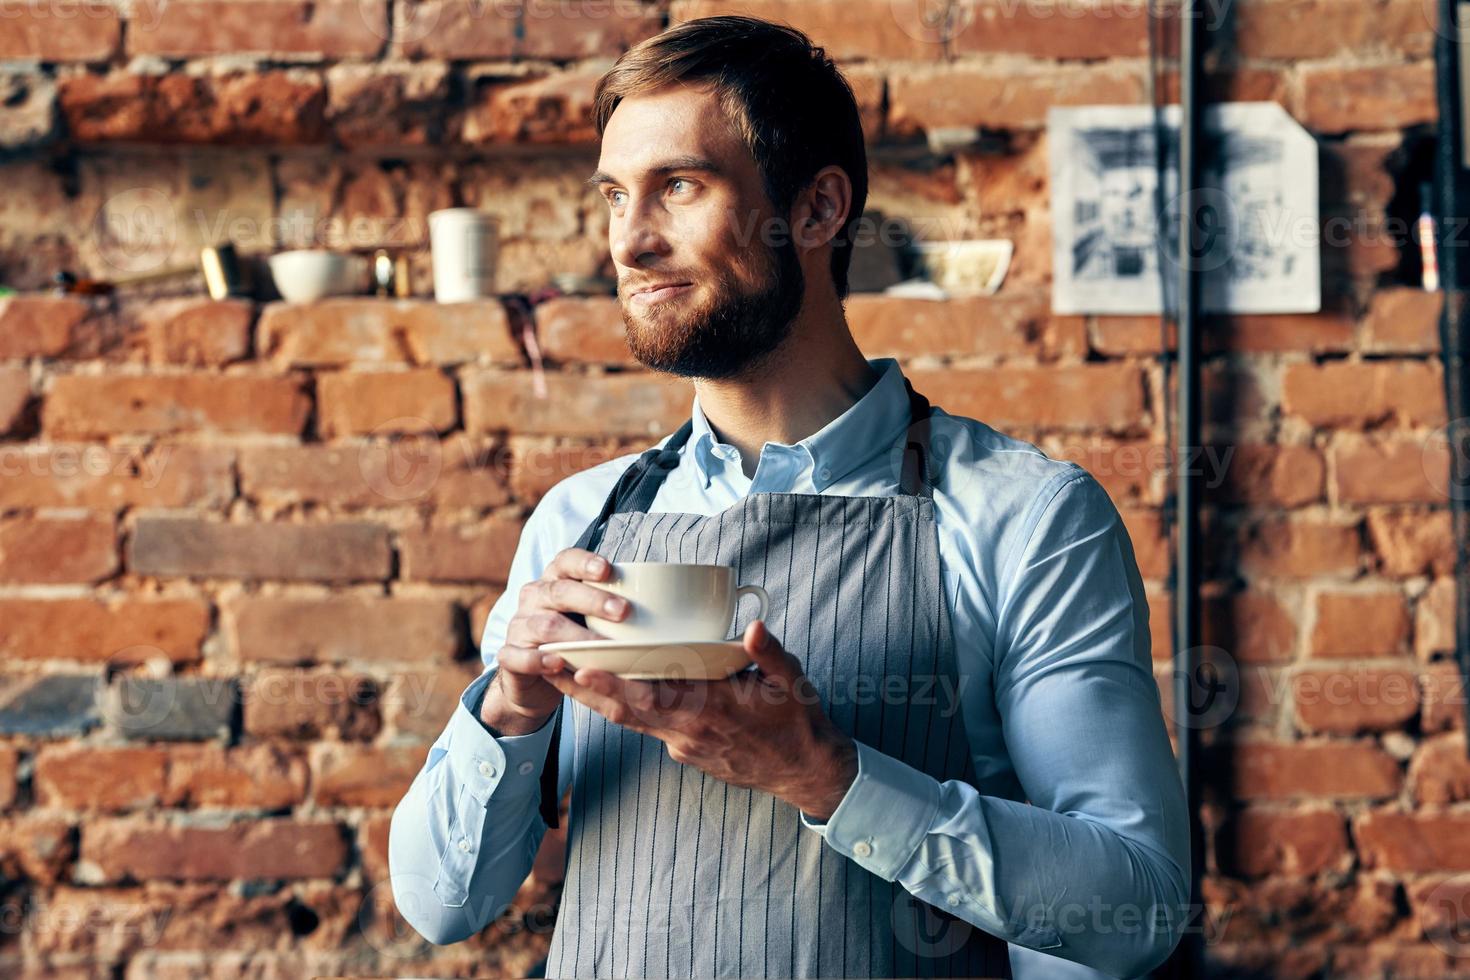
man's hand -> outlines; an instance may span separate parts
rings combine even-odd
[[[566,665],[557,654],[542,654],[538,648],[541,643],[605,638],[600,634],[576,623],[566,615],[569,611],[618,621],[628,613],[627,601],[589,583],[605,580],[611,566],[600,556],[584,549],[566,548],[553,557],[540,578],[527,583],[520,591],[517,611],[507,625],[505,642],[498,654],[498,669],[482,703],[481,721],[505,735],[527,734],[541,727],[560,703],[563,694],[546,679],[563,671]]]
[[[606,671],[589,668],[543,675],[546,682],[617,724],[664,741],[670,757],[732,785],[763,790],[791,804],[815,820],[827,821],[858,774],[856,745],[822,710],[818,694],[796,659],[771,636],[761,620],[749,625],[742,641],[758,670],[740,672],[722,681],[641,681],[624,679]]]

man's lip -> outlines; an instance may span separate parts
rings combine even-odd
[[[639,288],[633,291],[630,295],[639,295],[656,291],[662,289],[692,285],[688,282],[668,282]]]

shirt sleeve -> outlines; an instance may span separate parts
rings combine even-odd
[[[548,499],[546,511],[538,509],[523,530],[504,591],[488,615],[480,649],[487,670],[467,687],[443,731],[430,748],[425,764],[396,808],[390,824],[389,855],[391,885],[396,906],[407,922],[431,943],[456,943],[478,933],[509,905],[529,873],[547,826],[539,814],[541,777],[557,712],[536,731],[520,736],[497,735],[479,718],[480,703],[496,669],[496,657],[524,584],[540,576],[551,557],[564,546],[555,512],[556,502]],[[558,773],[559,797],[569,783],[570,762],[563,754]],[[560,745],[567,750],[572,741],[564,737]]]
[[[1029,804],[982,794],[962,780],[942,781],[859,742],[857,777],[826,824],[800,818],[835,850],[922,899],[1010,942],[1123,977],[1144,975],[1168,958],[1182,933],[1189,896],[1190,851],[1187,804],[1152,676],[1147,604],[1132,547],[1115,507],[1092,475],[1077,467],[1051,482],[1027,519],[1033,526],[1019,554],[1004,567],[997,614],[995,697],[1006,744]]]

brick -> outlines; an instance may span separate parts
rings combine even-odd
[[[402,559],[402,577],[407,581],[441,581],[506,582],[523,526],[520,520],[496,519],[480,527],[462,526],[407,530],[400,533],[399,540]]]
[[[1300,100],[1296,117],[1302,124],[1317,133],[1338,133],[1361,129],[1399,129],[1435,121],[1437,117],[1433,63],[1426,60],[1408,64],[1346,67],[1332,64],[1302,66],[1299,70]]]
[[[239,72],[215,75],[141,75],[118,70],[106,75],[70,75],[58,81],[58,107],[71,137],[82,142],[130,141],[151,143],[291,145],[318,141],[323,133],[325,87],[320,77],[295,70]]]
[[[1147,55],[1147,35],[1141,30],[1146,12],[1143,4],[1124,2],[1103,6],[1065,2],[1012,3],[1005,0],[962,0],[953,15],[957,22],[949,48],[956,54],[1022,54],[1045,59],[1101,59],[1115,57],[1139,57]],[[925,22],[915,15],[923,6],[915,2],[906,6],[908,29],[918,31]]]
[[[561,363],[600,363],[633,365],[637,363],[627,345],[620,301],[614,297],[597,298],[557,297],[540,304],[535,309],[537,340],[543,356],[549,361]]]
[[[1223,502],[1294,507],[1321,500],[1323,495],[1326,469],[1322,455],[1313,447],[1293,445],[1242,444],[1235,446],[1222,480],[1217,487],[1205,487],[1206,499],[1213,497]]]
[[[298,379],[284,377],[195,375],[135,376],[66,375],[54,378],[44,400],[43,427],[52,437],[98,437],[128,433],[170,433],[183,432],[300,434],[310,411],[310,401]]]
[[[117,50],[121,33],[120,13],[111,6],[79,0],[61,0],[48,4],[20,4],[5,10],[6,29],[0,36],[0,60],[27,60],[58,62],[99,62],[108,60]]]
[[[1278,518],[1268,518],[1250,524],[1242,529],[1240,567],[1249,578],[1268,577],[1309,578],[1327,576],[1350,576],[1357,572],[1362,557],[1358,523]]]
[[[134,571],[146,575],[209,578],[284,579],[342,582],[386,579],[390,576],[391,558],[386,528],[375,524],[346,522],[306,525],[266,524],[227,524],[190,518],[144,517],[137,521],[128,548],[128,566]]]
[[[7,877],[11,877],[13,869],[18,869],[20,876],[40,886],[52,886],[64,880],[70,871],[76,852],[74,828],[66,821],[53,817],[27,814],[0,821],[0,866],[7,869]]]
[[[35,294],[18,294],[0,298],[0,359],[15,359],[31,357],[59,357],[72,345],[74,333],[91,309],[86,302],[78,298]]]
[[[442,110],[452,97],[450,66],[444,63],[382,65],[378,63],[341,63],[326,69],[328,99],[327,116],[332,138],[344,146],[371,148],[385,146],[426,146],[442,140],[446,121]]]
[[[15,801],[17,794],[17,773],[20,762],[20,755],[17,749],[11,746],[0,745],[0,810],[8,809]]]
[[[54,443],[47,445],[0,446],[0,508],[29,509],[51,507],[75,507],[107,512],[137,506],[220,508],[233,497],[232,451],[224,448],[163,444],[150,448],[77,443]]]
[[[333,877],[343,868],[349,854],[341,829],[336,823],[285,819],[256,820],[225,827],[190,826],[116,818],[91,822],[82,831],[80,860],[91,883],[112,883],[134,880],[224,881],[234,879],[291,879]]]
[[[954,414],[971,417],[999,428],[1018,427],[1122,431],[1138,428],[1146,422],[1143,375],[1138,367],[1128,364],[1090,364],[1073,366],[911,370],[906,372],[916,389],[925,393],[931,402]]]
[[[393,807],[402,799],[414,777],[424,764],[424,750],[419,747],[391,747],[322,744],[311,747],[312,799],[321,806]]]
[[[1405,977],[1441,977],[1453,975],[1457,962],[1440,949],[1425,945],[1399,942],[1372,945],[1367,947],[1337,947],[1332,952],[1331,972],[1335,975],[1349,975],[1356,972],[1361,975]]]
[[[388,845],[391,826],[391,816],[369,816],[359,823],[357,851],[360,855],[364,872],[369,879],[376,882],[387,880],[390,872],[388,857]]]
[[[245,808],[274,810],[292,807],[305,801],[308,773],[307,761],[296,753],[267,743],[227,748],[220,745],[179,746],[170,750],[164,801],[170,806]]]
[[[477,661],[434,670],[418,670],[397,672],[392,675],[384,696],[385,721],[397,737],[408,736],[427,741],[437,738],[455,712],[465,688],[480,675],[482,663]],[[472,628],[472,635],[478,640],[482,632],[482,626]]]
[[[0,368],[0,434],[9,433],[19,428],[24,418],[24,411],[31,398],[29,373],[24,368]]]
[[[1384,669],[1344,668],[1342,669],[1305,671],[1292,676],[1292,689],[1298,723],[1306,731],[1346,735],[1401,728],[1417,715],[1419,706],[1419,682],[1412,671]]]
[[[1364,868],[1403,872],[1435,872],[1470,870],[1470,812],[1430,812],[1412,813],[1384,810],[1365,813],[1354,820],[1353,832],[1361,864]]]
[[[1425,15],[1433,10],[1410,0],[1385,0],[1356,4],[1340,4],[1318,0],[1255,0],[1240,4],[1234,19],[1235,46],[1242,58],[1253,59],[1292,60],[1323,58],[1384,48],[1420,58],[1432,55],[1433,21]]]
[[[1388,424],[1407,426],[1439,426],[1445,422],[1442,374],[1437,363],[1425,361],[1374,361],[1287,365],[1282,374],[1282,404],[1284,411],[1321,428],[1353,427],[1360,428]]]
[[[0,734],[11,734],[52,737],[82,734],[101,723],[98,707],[98,679],[92,676],[53,674],[42,676],[13,677],[0,679]]]
[[[276,506],[316,502],[339,508],[394,506],[412,501],[431,503],[443,509],[464,508],[482,510],[502,506],[510,501],[507,453],[497,440],[475,437],[422,434],[403,439],[377,440],[350,445],[265,446],[242,448],[240,455],[240,483],[244,496]]]
[[[245,679],[242,691],[244,732],[256,738],[279,737],[297,739],[367,740],[375,736],[382,725],[380,704],[382,699],[379,683],[367,675],[341,672],[313,672],[285,669],[266,669]]]
[[[1201,341],[1202,347],[1206,352],[1274,353],[1287,352],[1330,353],[1344,352],[1352,348],[1354,337],[1354,323],[1345,315],[1333,311],[1313,314],[1212,314],[1204,318]],[[1159,331],[1156,317],[1153,322],[1155,336]]]
[[[1380,569],[1386,574],[1403,577],[1427,574],[1432,576],[1451,574],[1454,564],[1453,541],[1450,512],[1443,510],[1424,512],[1374,508],[1367,512],[1367,527]]]
[[[466,144],[515,144],[519,145],[596,144],[597,136],[592,116],[592,103],[596,83],[603,71],[595,69],[566,72],[528,80],[496,81],[480,86],[464,115],[460,137]]]
[[[1398,793],[1401,776],[1398,765],[1393,758],[1369,742],[1314,741],[1294,743],[1253,742],[1220,748],[1222,771],[1230,772],[1231,790],[1236,797],[1247,800],[1304,798],[1347,799],[1392,797]]]
[[[156,363],[208,367],[220,366],[245,358],[249,351],[251,329],[254,321],[254,307],[249,301],[232,299],[222,300],[188,298],[154,302],[142,311],[139,317],[146,335],[150,359]]]
[[[559,435],[601,437],[638,434],[658,438],[676,428],[692,411],[693,389],[688,382],[648,371],[591,378],[559,373],[546,373],[546,397],[537,396],[529,372],[484,371],[466,373],[461,381],[466,431],[474,432],[512,430],[521,435]]]
[[[242,661],[296,664],[323,662],[440,662],[453,659],[461,646],[455,606],[446,600],[419,598],[365,598],[344,596],[318,599],[265,597],[241,597],[225,607],[233,649]]]
[[[1417,804],[1449,804],[1470,799],[1470,759],[1467,755],[1465,739],[1462,732],[1428,739],[1419,744],[1409,766],[1409,788]]]
[[[525,58],[568,60],[613,56],[661,30],[663,18],[658,10],[630,0],[596,0],[590,3],[562,3],[552,0],[508,0],[481,8],[471,7],[445,0],[427,0],[413,9],[398,8],[395,34],[399,53],[408,56],[459,60]]]
[[[1218,833],[1217,843],[1222,869],[1235,876],[1254,877],[1277,874],[1309,876],[1346,864],[1348,858],[1348,844],[1345,823],[1341,815],[1331,810],[1277,811],[1251,807],[1236,813]]]
[[[832,58],[839,60],[934,60],[944,57],[943,30],[925,15],[926,8],[916,0],[729,0],[675,0],[670,9],[670,24],[716,15],[741,14],[791,25],[811,36]],[[963,36],[972,18],[956,17],[949,25],[950,38]]]
[[[218,976],[260,969],[267,975],[285,975],[291,972],[259,961],[257,953],[246,962],[225,951],[240,943],[252,950],[267,949],[278,938],[292,931],[292,906],[298,913],[310,907],[292,888],[263,894],[252,891],[232,894],[231,889],[214,884],[149,882],[139,887],[57,887],[50,892],[45,908],[47,914],[28,926],[25,939],[38,952],[54,956],[59,963],[88,962],[126,962],[128,977],[179,980],[186,976]],[[316,972],[306,950],[296,950],[297,968]],[[179,950],[210,950],[198,954]]]
[[[519,365],[522,359],[518,344],[512,339],[505,309],[497,299],[443,305],[423,300],[392,300],[336,298],[309,304],[269,304],[263,309],[258,329],[260,355],[294,366],[340,365],[354,363],[453,364],[471,362]]]
[[[1421,690],[1421,712],[1420,727],[1423,732],[1432,733],[1464,728],[1467,696],[1466,686],[1457,666],[1451,663],[1430,665],[1420,674]]]
[[[399,372],[339,372],[322,376],[318,381],[318,425],[322,436],[329,438],[368,433],[415,432],[442,432],[455,427],[457,420],[455,385],[447,376],[434,368]]]
[[[118,568],[116,529],[112,519],[96,517],[61,518],[32,518],[0,519],[0,583],[56,584],[69,583],[94,583],[112,576]]]
[[[854,294],[848,302],[845,311],[853,337],[868,357],[966,356],[1015,357],[1049,360],[1060,358],[1082,359],[1087,349],[1084,321],[1075,317],[1053,317],[1049,310],[1049,296],[1024,292],[1008,296],[956,297],[944,302],[906,299],[875,294]]]
[[[1408,606],[1403,593],[1395,589],[1335,591],[1319,591],[1313,600],[1315,623],[1308,643],[1314,657],[1365,657],[1402,655],[1406,650],[1410,625]]]
[[[1415,605],[1414,646],[1416,656],[1423,662],[1439,656],[1452,656],[1455,644],[1455,584],[1452,578],[1436,579],[1419,597]]]
[[[121,737],[136,740],[187,740],[230,739],[235,729],[239,696],[235,680],[214,677],[182,677],[161,679],[127,675],[118,678],[107,690],[102,701],[104,719]]]
[[[197,661],[209,630],[210,612],[208,604],[192,599],[125,598],[105,600],[89,598],[26,598],[0,598],[0,654],[12,661],[64,659],[91,662],[137,663],[157,657],[178,664]]]
[[[938,70],[903,72],[890,78],[888,128],[896,135],[907,135],[940,127],[972,126],[1008,130],[1038,129],[1044,126],[1049,107],[1094,104],[1134,104],[1143,100],[1143,73],[1136,67],[1102,63],[1098,66],[1024,67],[963,66]]]
[[[1443,292],[1401,287],[1375,290],[1362,324],[1364,350],[1387,353],[1436,353],[1440,350],[1439,327],[1443,297]]]
[[[1334,441],[1329,450],[1333,476],[1333,493],[1339,503],[1354,504],[1442,503],[1448,500],[1449,480],[1449,456],[1444,439],[1423,441],[1407,438],[1345,437]]]
[[[568,443],[550,439],[513,436],[511,440],[511,461],[510,484],[514,498],[522,503],[535,504],[554,485],[569,476],[632,452],[640,452],[648,446],[640,441],[605,439],[592,442]]]
[[[1222,648],[1241,664],[1277,664],[1292,661],[1297,649],[1297,623],[1291,613],[1273,596],[1258,592],[1240,592],[1227,596],[1212,597],[1204,602],[1201,626],[1201,638],[1205,644]],[[1164,646],[1166,651],[1172,646],[1172,641]]]
[[[43,806],[72,810],[114,812],[157,807],[163,801],[168,763],[168,751],[158,748],[79,745],[58,745],[44,748],[36,754],[33,782],[38,801]]]
[[[1170,543],[1164,529],[1160,513],[1155,509],[1121,508],[1120,515],[1131,543],[1140,574],[1146,579],[1163,579],[1167,577],[1170,563]]]
[[[386,0],[236,0],[176,0],[154,11],[151,19],[130,21],[127,39],[128,54],[181,58],[219,54],[308,59],[373,58],[382,50],[388,31]]]

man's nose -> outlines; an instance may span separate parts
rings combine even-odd
[[[617,264],[630,268],[647,265],[651,259],[663,257],[669,253],[669,242],[661,223],[657,209],[652,202],[641,202],[627,210],[620,220],[615,220],[611,226],[610,249]]]

